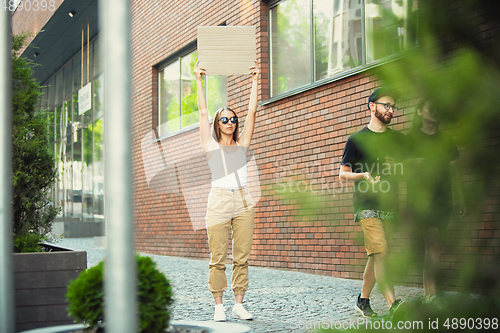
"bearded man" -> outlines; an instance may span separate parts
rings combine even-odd
[[[354,181],[354,211],[355,221],[360,223],[363,229],[365,246],[368,258],[363,277],[362,289],[356,301],[355,309],[364,317],[377,317],[370,305],[369,298],[372,290],[377,282],[387,303],[391,317],[395,316],[396,310],[400,314],[408,310],[408,303],[395,298],[394,291],[385,260],[388,248],[387,243],[387,233],[398,212],[398,182],[403,172],[404,148],[405,136],[401,133],[387,127],[398,108],[394,102],[400,97],[399,92],[382,87],[374,90],[368,99],[368,107],[371,113],[371,119],[368,126],[350,136],[346,142],[339,172],[339,177],[342,182]]]

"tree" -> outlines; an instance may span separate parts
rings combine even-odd
[[[387,85],[397,88],[403,92],[407,99],[417,99],[426,95],[439,111],[440,123],[452,133],[462,152],[460,165],[464,181],[467,212],[465,219],[454,224],[449,236],[453,241],[456,252],[463,253],[460,263],[460,273],[454,276],[461,287],[474,289],[486,295],[500,295],[500,280],[497,275],[500,264],[498,233],[498,201],[500,197],[498,169],[500,165],[500,157],[495,153],[498,149],[498,131],[500,127],[500,117],[498,111],[498,97],[500,93],[500,47],[498,42],[500,21],[495,14],[499,6],[497,2],[464,0],[446,0],[440,1],[422,0],[418,2],[419,20],[417,33],[420,46],[408,52],[401,58],[378,68],[373,73]],[[379,32],[378,38],[384,39],[384,32]]]
[[[20,57],[19,53],[29,35],[25,33],[13,36],[12,41],[12,136],[13,148],[12,152],[13,164],[13,220],[14,246],[16,252],[25,252],[40,251],[39,242],[47,237],[52,228],[52,223],[58,212],[58,208],[53,207],[49,198],[50,191],[56,179],[56,173],[55,160],[48,141],[48,122],[46,113],[37,109],[37,103],[41,95],[39,83],[31,78],[34,64],[27,59]]]

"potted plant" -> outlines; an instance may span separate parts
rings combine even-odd
[[[241,324],[231,323],[188,321],[170,321],[170,308],[173,303],[172,288],[168,279],[156,268],[156,264],[150,257],[137,255],[138,292],[139,318],[139,332],[144,333],[221,333],[225,332],[240,333],[250,332],[250,327]],[[79,277],[68,286],[67,296],[69,303],[68,311],[72,317],[84,325],[54,327],[50,332],[56,333],[69,332],[83,332],[84,328],[97,332],[105,332],[105,319],[103,309],[104,299],[103,287],[104,263],[103,261],[81,273]]]
[[[39,84],[31,78],[34,64],[27,59],[22,58],[19,54],[29,34],[12,36],[12,127],[13,195],[14,280],[16,312],[16,331],[33,328],[73,322],[66,314],[65,292],[70,279],[77,277],[80,271],[86,269],[86,253],[46,246],[42,243],[49,240],[53,221],[59,210],[52,206],[49,196],[50,190],[54,184],[57,172],[54,157],[49,144],[48,120],[45,112],[38,110],[37,106],[41,93]]]
[[[137,255],[138,292],[139,314],[139,331],[142,333],[159,333],[165,331],[169,324],[170,316],[169,308],[173,302],[171,285],[165,275],[157,270],[155,262],[149,257]],[[103,308],[103,291],[104,261],[101,261],[99,264],[82,272],[78,278],[70,283],[66,296],[69,302],[68,312],[77,322],[81,322],[88,325],[90,329],[102,330],[105,323]]]
[[[51,231],[53,222],[59,210],[52,206],[48,195],[55,182],[57,173],[55,160],[49,144],[49,137],[47,113],[38,109],[37,104],[41,95],[39,82],[31,78],[34,64],[29,60],[20,56],[19,54],[29,34],[14,35],[12,39],[12,136],[13,184],[13,227],[15,252],[41,252],[40,242],[46,241]]]

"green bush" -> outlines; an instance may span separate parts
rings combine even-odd
[[[14,252],[17,253],[41,252],[41,248],[40,244],[49,239],[45,236],[35,233],[25,233],[27,234],[14,235]]]
[[[53,222],[60,209],[53,207],[50,198],[50,191],[56,181],[57,171],[52,149],[49,143],[49,135],[47,114],[36,107],[41,95],[40,85],[32,76],[35,64],[28,59],[19,56],[30,34],[25,33],[12,36],[12,137],[13,227],[15,242],[22,244],[28,239],[33,240],[37,237],[32,234],[40,235],[40,240],[51,232]],[[31,247],[33,251],[39,252],[41,246]]]
[[[170,315],[168,308],[173,302],[172,295],[172,289],[169,281],[162,273],[157,270],[156,265],[151,258],[137,255],[138,289],[139,311],[139,327],[141,333],[155,333],[164,332],[168,326]],[[96,266],[83,271],[78,278],[70,283],[66,297],[69,301],[68,312],[76,321],[86,323],[92,328],[96,328],[100,321],[104,321],[103,308],[103,288],[104,262],[102,261]]]
[[[73,280],[68,287],[68,291],[65,297],[69,300],[68,312],[76,321],[85,323],[86,324],[93,328],[98,326],[99,322],[103,320],[103,287],[104,265],[104,261],[101,261],[99,264],[82,272],[77,279]]]
[[[172,289],[169,282],[163,274],[156,269],[156,265],[150,257],[138,257],[138,288],[140,323],[139,321],[140,332],[164,332],[168,325],[170,317],[170,312],[165,308],[173,303],[172,294]]]

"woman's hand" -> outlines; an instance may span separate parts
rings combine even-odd
[[[198,66],[199,64],[199,60],[198,60],[195,65],[194,72],[196,80],[201,81],[204,74],[205,76],[206,74],[206,69]]]
[[[254,81],[258,81],[260,74],[260,69],[258,68],[258,64],[256,59],[255,61],[255,66],[253,66],[249,67],[251,76]]]

